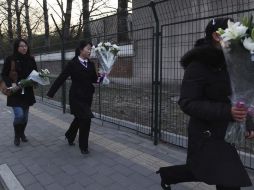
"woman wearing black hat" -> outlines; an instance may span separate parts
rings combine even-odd
[[[97,76],[95,64],[89,60],[90,56],[92,47],[92,43],[85,41],[81,41],[78,46],[75,53],[75,57],[70,61],[62,72],[57,78],[54,82],[47,94],[51,99],[56,92],[68,77],[70,77],[72,82],[69,93],[69,101],[71,113],[75,117],[65,135],[67,139],[70,146],[75,145],[74,141],[79,129],[79,147],[82,154],[89,154],[88,145],[88,141],[91,122],[91,119],[93,116],[91,109],[93,94],[95,90],[93,84],[97,82]]]
[[[230,79],[228,74],[224,57],[220,44],[220,37],[216,32],[218,28],[226,29],[229,18],[218,18],[210,21],[206,28],[206,37],[197,41],[194,48],[185,54],[180,61],[185,71],[182,83],[179,104],[181,109],[190,116],[188,131],[188,143],[187,160],[186,164],[160,168],[158,172],[161,177],[161,186],[166,190],[171,190],[170,185],[182,182],[188,182],[197,181],[204,182],[211,185],[216,185],[216,190],[238,190],[242,187],[252,185],[248,175],[242,163],[234,146],[224,141],[226,130],[229,122],[233,120],[238,121],[245,121],[248,111],[244,108],[239,108],[232,106],[229,97],[231,93]],[[253,138],[254,131],[253,124],[249,130],[247,138]]]

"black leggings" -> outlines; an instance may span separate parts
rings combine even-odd
[[[90,130],[91,120],[90,118],[81,118],[75,117],[71,124],[69,128],[66,132],[65,134],[66,138],[68,138],[72,143],[75,139],[78,131],[79,129],[79,148],[82,150],[86,150],[88,147],[88,142],[89,134]]]
[[[175,166],[171,166],[160,170],[160,174],[162,179],[167,185],[180,183],[183,182],[198,182],[198,181],[186,165],[177,165]],[[216,185],[216,189],[219,190],[240,190],[240,187],[226,187],[218,185]]]

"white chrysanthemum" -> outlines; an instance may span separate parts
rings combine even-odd
[[[117,50],[119,51],[121,49],[115,44],[114,43],[112,47]]]
[[[237,23],[231,22],[229,19],[228,21],[228,28],[224,30],[225,33],[221,35],[221,36],[223,40],[224,41],[228,41],[230,40],[239,38],[244,36],[245,35],[248,28],[240,23],[241,22],[235,22]]]
[[[102,46],[100,49],[100,51],[106,51],[106,48]]]
[[[110,47],[111,45],[111,43],[110,42],[106,42],[105,44],[104,42],[104,45]]]
[[[45,74],[50,74],[49,70],[47,69],[43,69],[45,70],[41,69],[41,71]]]
[[[254,51],[254,42],[252,38],[250,37],[246,38],[245,38],[243,42],[243,46],[248,50],[250,51]]]

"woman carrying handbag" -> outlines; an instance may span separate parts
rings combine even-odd
[[[35,59],[30,55],[30,51],[27,42],[23,39],[19,39],[14,42],[13,54],[6,58],[2,71],[1,77],[7,87],[11,87],[16,86],[19,81],[23,79],[26,79],[33,70],[37,70]],[[33,86],[30,86],[13,93],[7,88],[3,87],[2,92],[7,95],[7,106],[12,107],[14,114],[14,119],[13,123],[14,129],[14,144],[19,147],[20,144],[20,138],[22,142],[29,142],[25,134],[25,130],[27,125],[28,120],[29,108],[31,106],[36,102],[33,89]]]

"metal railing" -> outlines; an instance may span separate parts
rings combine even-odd
[[[198,39],[204,36],[204,29],[209,20],[213,18],[227,16],[238,20],[244,15],[249,15],[253,13],[254,9],[254,0],[229,0],[225,1],[217,0],[171,0],[153,1],[147,4],[147,0],[143,0],[143,5],[139,7],[133,7],[128,16],[128,31],[119,32],[117,26],[117,15],[90,22],[92,43],[97,44],[101,41],[112,41],[119,44],[121,48],[121,53],[109,77],[111,83],[106,86],[96,84],[96,91],[94,96],[93,109],[97,117],[103,120],[114,123],[122,127],[126,127],[134,130],[138,133],[147,134],[152,138],[155,144],[162,141],[183,147],[187,147],[187,128],[188,118],[179,108],[177,103],[179,96],[181,82],[183,75],[183,70],[180,65],[179,61],[182,55],[193,47],[194,42]],[[73,55],[74,47],[81,38],[75,38],[63,42],[62,39],[58,38],[58,43],[52,43],[50,47],[44,48],[39,46],[33,47],[36,57],[38,68],[48,68],[52,74],[52,82],[59,73],[64,65]],[[45,95],[49,87],[41,87],[36,89],[36,93],[43,102],[62,107],[65,113],[65,106],[68,105],[68,92],[71,81],[67,81],[62,91],[60,89],[56,95],[54,101],[49,101]],[[246,146],[240,154],[244,163],[247,167],[254,168],[254,142],[246,142]],[[118,43],[118,35],[125,34],[128,40]],[[55,34],[51,36],[57,36],[56,32]]]

